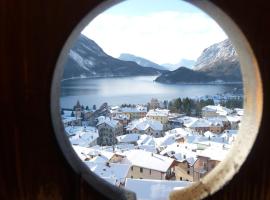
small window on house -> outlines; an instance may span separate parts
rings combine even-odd
[[[187,174],[190,174],[190,171],[188,169]]]
[[[151,176],[151,170],[150,168],[149,173]]]
[[[182,177],[180,177],[180,180],[182,180]]]
[[[131,170],[133,171],[133,166],[131,166]]]
[[[143,173],[143,168],[140,168],[140,172]]]

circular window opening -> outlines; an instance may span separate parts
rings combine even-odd
[[[67,159],[76,172],[82,175],[89,184],[111,199],[137,199],[169,199],[200,199],[216,191],[232,178],[246,158],[255,140],[260,120],[262,107],[262,93],[260,77],[256,61],[251,49],[243,34],[228,16],[210,2],[191,1],[196,7],[182,1],[175,0],[167,1],[139,1],[130,0],[111,7],[119,1],[111,1],[102,4],[86,16],[76,27],[63,48],[57,64],[52,84],[51,107],[52,117],[58,141]],[[201,8],[221,25],[224,31],[207,15],[197,8]]]

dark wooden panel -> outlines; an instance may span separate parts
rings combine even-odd
[[[59,148],[53,132],[50,115],[50,83],[57,58],[64,43],[71,31],[83,16],[101,1],[97,0],[48,0],[44,1],[40,0],[17,1],[13,0],[0,0],[0,92],[1,113],[0,128],[1,136],[0,153],[0,199],[34,199],[104,199],[103,196],[87,185],[83,179],[72,170],[62,154]],[[270,151],[269,107],[269,92],[270,42],[270,8],[267,1],[217,0],[213,2],[222,8],[234,19],[244,32],[252,45],[258,60],[264,83],[264,110],[262,123],[257,141],[250,155],[238,174],[234,178],[234,179],[221,190],[207,199],[235,199],[239,200],[258,199],[270,199],[270,156],[266,153]]]

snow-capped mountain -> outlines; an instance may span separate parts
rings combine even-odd
[[[161,65],[163,66],[170,70],[175,70],[179,68],[179,66],[183,66],[190,69],[194,66],[195,62],[194,60],[186,59],[181,59],[179,63],[175,64],[166,63]]]
[[[140,57],[130,54],[126,53],[122,53],[119,57],[118,59],[126,61],[131,61],[135,62],[139,65],[143,66],[144,67],[150,67],[155,68],[161,70],[167,70],[166,68],[151,61],[144,58]]]
[[[238,58],[238,56],[230,40],[228,39],[227,39],[223,41],[212,45],[204,50],[200,56],[197,60],[193,68],[193,70],[204,72],[205,72],[209,75],[217,78],[218,79],[226,81],[241,81],[242,77],[240,69],[240,64]]]
[[[158,75],[163,71],[150,67],[143,67],[134,62],[127,61],[123,61],[112,57],[108,55],[92,40],[81,34],[78,39],[72,48],[69,52],[68,57],[64,66],[63,80],[64,79],[76,77],[102,77],[125,76],[150,75]]]
[[[242,82],[242,77],[240,69],[240,65],[237,54],[233,46],[230,41],[227,39],[219,43],[212,45],[204,50],[201,55],[197,60],[192,70],[188,70],[187,68],[179,68],[173,71],[164,73],[156,79],[156,81],[166,83],[193,83],[214,82],[218,83],[227,82]]]

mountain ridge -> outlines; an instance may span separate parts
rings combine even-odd
[[[179,69],[160,75],[155,81],[166,83],[173,82],[171,83],[190,82],[188,83],[195,82],[193,83],[202,82],[206,82],[204,83],[211,82],[242,82],[242,77],[241,73],[239,60],[236,52],[230,40],[227,39],[223,41],[212,45],[205,49],[204,49],[191,71],[182,70],[183,75],[179,73]],[[185,78],[189,76],[194,77],[189,81]],[[174,75],[179,74],[178,78]],[[200,72],[199,74],[195,72]],[[195,77],[198,79],[196,81]]]
[[[144,67],[150,67],[155,68],[159,70],[167,70],[166,68],[154,62],[144,58],[127,53],[123,53],[117,58],[124,61],[131,61],[135,62],[139,65],[143,66]]]
[[[62,79],[67,79],[77,77],[107,77],[126,76],[155,75],[159,75],[165,71],[160,70],[150,67],[145,67],[141,66],[134,62],[128,61],[123,61],[112,57],[106,54],[98,44],[92,40],[81,34],[78,39],[70,50],[66,61],[64,65],[64,71]]]

